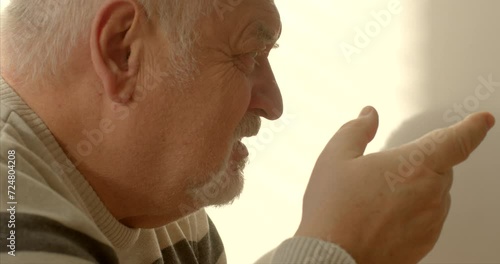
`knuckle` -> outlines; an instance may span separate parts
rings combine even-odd
[[[445,175],[438,174],[429,170],[425,170],[425,177],[422,179],[422,183],[421,187],[424,191],[425,196],[427,197],[431,204],[441,203],[444,196],[443,194],[447,192],[451,185],[450,177],[446,177]]]
[[[363,140],[368,140],[370,137],[370,133],[364,128],[366,128],[366,124],[360,120],[355,119],[350,121],[346,123],[339,129],[337,133],[342,135],[349,134],[353,134],[357,136],[361,136]]]
[[[443,173],[442,177],[445,183],[447,188],[450,189],[453,183],[454,178],[453,175],[453,168],[452,168],[444,174]]]
[[[442,194],[444,190],[444,186],[440,184],[438,184],[434,182],[433,184],[429,184],[428,188],[428,192],[430,200],[430,204],[436,206],[436,208],[438,208],[442,202]]]
[[[343,125],[339,130],[342,130],[350,128],[354,128],[358,126],[359,126],[359,124],[358,120],[352,120],[348,122]]]
[[[414,173],[413,174],[415,178],[429,177],[429,170],[425,167],[422,165],[418,166],[413,166]]]
[[[455,146],[456,150],[462,159],[464,160],[468,158],[473,148],[472,144],[472,140],[470,138],[463,134],[458,133],[457,134],[455,130]]]
[[[448,202],[446,196],[440,195],[436,195],[430,202],[428,206],[428,210],[429,209],[432,216],[431,218],[436,220],[442,218],[440,217],[444,214],[442,213],[447,210]]]
[[[452,202],[451,194],[448,192],[445,197],[445,208],[448,209],[451,207],[451,200]]]

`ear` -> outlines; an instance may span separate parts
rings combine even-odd
[[[145,16],[138,4],[133,0],[112,0],[105,2],[98,12],[92,26],[90,40],[91,55],[94,68],[97,74],[102,81],[105,94],[113,101],[117,103],[124,104],[130,101],[135,91],[137,84],[137,78],[142,50],[142,35],[141,25],[144,25]]]

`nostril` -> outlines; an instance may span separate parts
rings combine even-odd
[[[268,115],[265,110],[261,109],[255,109],[251,110],[252,114],[253,112],[254,114],[264,118],[267,118]]]
[[[281,107],[275,107],[271,108],[269,115],[271,116],[267,117],[271,120],[276,120],[280,118],[282,116],[283,112],[283,107],[281,103],[280,106]]]

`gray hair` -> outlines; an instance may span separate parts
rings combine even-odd
[[[54,77],[62,73],[64,68],[76,46],[89,37],[92,21],[103,2],[102,0],[11,0],[10,5],[6,7],[2,15],[1,27],[2,53],[7,51],[9,58],[2,67],[13,70],[15,75],[22,76],[25,81],[29,80],[33,81],[42,77]],[[207,14],[213,10],[213,0],[137,0],[141,5],[149,20],[157,17],[166,36],[176,40],[168,55],[176,70],[187,66],[191,56],[191,49],[197,38],[197,33],[193,30],[201,14]]]

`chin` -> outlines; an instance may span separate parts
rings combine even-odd
[[[217,173],[211,173],[206,182],[202,185],[191,189],[189,192],[195,206],[200,208],[208,206],[221,206],[231,204],[239,197],[243,189],[244,181],[243,171],[247,162],[247,158],[236,160],[231,156],[229,156]]]

